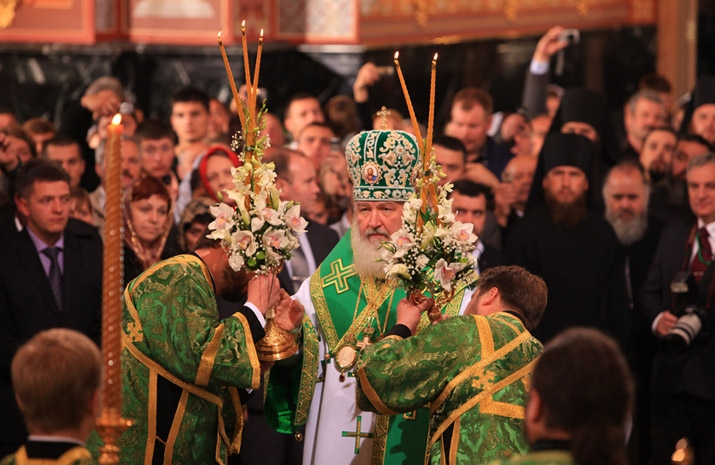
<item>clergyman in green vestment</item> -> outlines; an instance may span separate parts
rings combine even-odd
[[[13,386],[20,410],[30,436],[18,451],[0,460],[0,465],[97,465],[96,461],[84,446],[84,442],[94,427],[99,404],[99,392],[102,369],[101,355],[97,346],[86,336],[76,331],[63,328],[55,328],[38,333],[18,350],[14,357],[11,368]]]
[[[417,142],[411,134],[402,131],[372,130],[355,135],[347,146],[346,157],[353,186],[354,210],[353,225],[314,273],[301,287],[294,297],[304,305],[306,314],[303,327],[303,348],[300,361],[292,367],[275,366],[271,370],[264,413],[271,426],[283,433],[304,435],[303,464],[400,465],[423,465],[428,436],[429,410],[421,408],[399,415],[376,415],[356,406],[354,369],[358,352],[365,342],[378,339],[396,323],[396,305],[406,293],[385,279],[384,263],[377,261],[384,254],[380,244],[401,228],[403,203],[413,192],[419,154]],[[463,310],[463,297],[469,292],[464,283],[456,287],[455,298],[441,310],[446,314],[457,315]],[[425,314],[424,325],[429,323]]]
[[[537,325],[546,305],[547,288],[542,279],[518,266],[488,268],[480,277],[474,294],[464,315],[450,318],[430,326],[416,335],[412,335],[420,319],[421,308],[404,298],[397,307],[397,323],[382,340],[364,350],[356,369],[359,408],[385,414],[400,414],[428,404],[431,411],[429,449],[430,463],[452,465],[483,462],[527,451],[527,443],[523,433],[524,409],[530,376],[543,345],[528,332]]]
[[[525,422],[525,433],[530,445],[530,450],[526,455],[495,461],[493,465],[627,465],[625,427],[633,399],[633,385],[627,364],[617,344],[613,340],[594,329],[580,328],[571,328],[559,334],[547,344],[533,371],[526,409]]]
[[[243,424],[243,413],[238,388],[259,388],[261,369],[254,345],[264,334],[265,312],[280,301],[280,285],[273,274],[251,276],[245,269],[237,272],[231,269],[227,252],[219,241],[202,237],[197,244],[195,255],[180,255],[157,263],[127,285],[123,297],[122,416],[136,422],[120,438],[120,464],[163,463],[190,465],[225,464],[228,453],[237,452]],[[220,319],[218,303],[229,304],[243,299],[247,302],[242,306],[235,303],[228,317]],[[284,326],[283,315],[276,310],[276,323],[288,331],[299,325],[302,313],[294,326]],[[99,444],[93,441],[91,445],[98,448]]]

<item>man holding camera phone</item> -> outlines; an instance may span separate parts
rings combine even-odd
[[[534,52],[530,66],[527,72],[523,91],[522,104],[530,118],[545,114],[549,114],[552,118],[559,104],[558,100],[553,102],[547,102],[548,86],[550,82],[550,66],[551,58],[566,47],[580,42],[580,32],[575,29],[566,29],[560,26],[554,26],[541,37]],[[557,68],[563,67],[563,57],[558,59]]]
[[[643,290],[642,301],[654,334],[659,340],[653,367],[652,389],[653,397],[652,413],[653,465],[670,464],[676,442],[686,436],[693,446],[697,463],[715,463],[715,446],[712,422],[715,414],[715,341],[712,337],[712,324],[715,311],[715,270],[712,264],[715,247],[715,154],[707,153],[693,158],[688,165],[686,176],[690,206],[697,219],[695,223],[675,223],[668,226],[664,231]]]

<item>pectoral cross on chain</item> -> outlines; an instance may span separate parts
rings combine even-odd
[[[348,437],[355,438],[355,445],[354,452],[356,455],[359,454],[360,446],[360,439],[365,438],[373,438],[373,433],[365,433],[361,432],[361,423],[362,419],[360,415],[358,415],[357,418],[356,432],[350,432],[342,431],[342,437]]]

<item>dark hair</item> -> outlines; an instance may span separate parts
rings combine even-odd
[[[32,159],[20,167],[16,181],[16,192],[23,198],[28,198],[36,182],[54,182],[63,181],[70,185],[70,176],[62,167],[60,163],[41,159]]]
[[[26,121],[25,122],[22,127],[27,133],[34,134],[39,134],[56,133],[56,128],[54,124],[50,121],[44,118],[36,117],[38,118],[32,118]]]
[[[91,203],[90,199],[89,194],[86,189],[79,186],[73,186],[70,190],[70,199],[77,199],[78,204],[89,204],[91,208]]]
[[[706,147],[708,151],[713,151],[713,146],[705,139],[701,136],[696,134],[679,134],[677,142],[685,141],[697,143]]]
[[[13,124],[0,129],[0,133],[20,139],[24,141],[28,146],[32,158],[36,158],[38,154],[37,154],[34,140],[30,136],[20,125]]]
[[[493,100],[490,94],[483,90],[473,87],[467,87],[457,92],[454,97],[452,103],[452,108],[458,104],[462,110],[468,111],[477,105],[482,106],[487,117],[493,113]]]
[[[336,136],[342,139],[351,134],[358,132],[360,129],[360,119],[359,121],[357,106],[353,98],[347,95],[336,95],[328,100],[324,106],[323,111],[326,118]]]
[[[52,146],[57,147],[65,147],[74,145],[77,147],[80,158],[82,157],[81,149],[77,141],[70,137],[62,134],[58,134],[53,137],[44,143],[43,148],[42,157],[47,159],[48,155],[48,147]]]
[[[150,198],[151,196],[156,195],[166,200],[169,208],[171,208],[171,197],[166,187],[163,182],[153,176],[145,175],[133,183],[131,187],[131,195],[128,201],[133,202]]]
[[[315,121],[308,124],[301,129],[298,135],[298,140],[302,136],[305,130],[311,127],[319,127],[324,128],[330,130],[333,134],[335,137],[335,133],[330,125],[324,122],[319,122]]]
[[[208,249],[217,249],[222,247],[222,243],[221,239],[215,239],[207,237],[210,232],[207,227],[200,236],[193,250]]]
[[[649,89],[653,90],[657,92],[665,93],[669,93],[672,91],[672,87],[669,81],[663,76],[659,74],[655,73],[646,73],[639,79],[638,86],[639,89]]]
[[[206,112],[210,112],[209,101],[210,103],[210,98],[207,93],[195,87],[186,87],[173,94],[171,101],[172,109],[175,103],[184,103],[193,102],[200,103],[205,108]]]
[[[191,192],[195,192],[197,188],[202,187],[203,187],[203,185],[200,173],[198,168],[194,168],[196,169],[193,169],[190,175],[190,186]]]
[[[305,158],[305,156],[302,152],[285,148],[272,148],[266,155],[264,158],[264,162],[269,163],[274,163],[274,169],[277,178],[282,179],[288,182],[292,181],[290,170],[290,165],[292,157],[301,157]]]
[[[143,122],[138,126],[134,135],[138,142],[139,143],[146,140],[158,140],[166,137],[174,143],[174,134],[171,128],[165,122],[155,119],[151,119]]]
[[[648,131],[645,137],[644,138],[644,142],[647,140],[652,133],[660,131],[663,132],[668,132],[675,136],[677,140],[678,135],[677,133],[672,127],[668,126],[660,126],[658,127],[654,127]]]
[[[433,146],[440,146],[450,150],[459,152],[463,155],[463,159],[466,163],[467,157],[467,151],[465,146],[463,142],[457,138],[441,134],[434,136],[433,141]]]
[[[285,107],[284,115],[283,119],[285,120],[289,113],[291,107],[294,102],[302,100],[318,100],[316,97],[306,92],[300,92],[291,96],[288,101]]]
[[[480,295],[492,288],[498,288],[501,301],[505,306],[522,314],[524,318],[524,324],[527,330],[531,331],[538,326],[547,303],[547,287],[543,279],[518,266],[498,266],[486,270],[481,274],[477,283],[477,291]]]
[[[452,193],[457,193],[469,197],[478,197],[484,195],[488,200],[490,193],[490,188],[484,184],[476,183],[470,180],[465,179],[461,179],[454,182],[453,184]]]
[[[633,386],[626,362],[617,345],[613,340],[594,329],[572,328],[561,333],[548,343],[537,362],[531,377],[531,389],[538,393],[545,414],[546,428],[564,430],[572,434],[571,451],[575,463],[582,465],[592,465],[607,464],[626,465],[624,424],[632,401]]]

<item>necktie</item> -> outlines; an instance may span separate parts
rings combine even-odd
[[[699,282],[707,268],[712,263],[713,255],[709,240],[709,234],[706,228],[702,226],[698,233],[698,238],[697,251],[691,264],[691,272],[696,282]]]
[[[62,310],[62,275],[60,271],[58,260],[59,249],[55,247],[49,247],[42,250],[42,253],[50,259],[51,263],[48,276],[51,288],[57,302],[59,309]]]
[[[310,276],[310,272],[306,258],[304,253],[302,247],[293,250],[290,261],[292,269],[292,274],[291,278],[293,282],[294,292],[297,292],[303,281]]]

